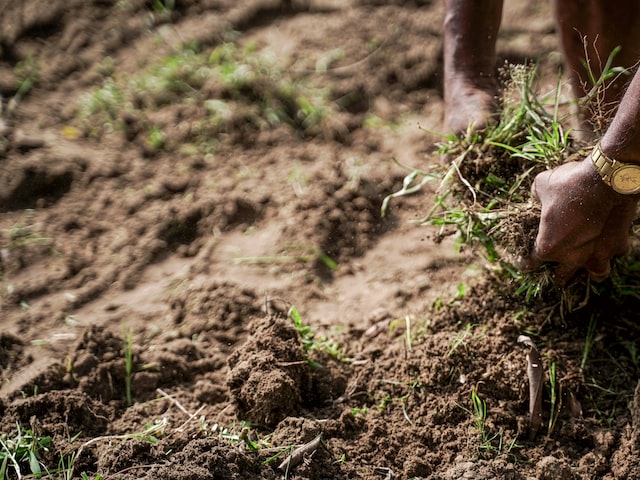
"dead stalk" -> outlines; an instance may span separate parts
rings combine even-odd
[[[322,444],[322,434],[319,434],[311,441],[293,450],[289,456],[279,465],[278,469],[288,472],[292,468],[300,464],[304,459],[307,454],[312,455]]]
[[[530,438],[533,439],[536,435],[542,423],[542,394],[543,372],[541,357],[539,352],[530,337],[521,334],[517,339],[518,343],[522,343],[530,348],[526,355],[527,361],[527,374],[529,382],[530,398],[529,406]]]

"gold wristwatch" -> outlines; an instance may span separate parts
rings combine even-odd
[[[599,143],[594,148],[591,154],[593,164],[600,175],[603,181],[615,191],[621,194],[629,195],[639,193],[640,191],[640,165],[627,163],[612,159],[606,156],[603,152]]]

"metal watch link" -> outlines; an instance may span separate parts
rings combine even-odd
[[[635,194],[640,192],[640,165],[626,163],[610,158],[604,154],[599,143],[594,148],[591,154],[593,164],[604,182],[615,191],[621,194],[628,195]]]

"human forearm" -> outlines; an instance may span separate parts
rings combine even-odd
[[[637,70],[634,75],[622,99],[612,122],[603,136],[600,142],[603,152],[609,157],[623,162],[640,164],[640,70]]]

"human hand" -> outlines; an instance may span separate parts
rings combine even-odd
[[[529,258],[523,260],[522,264],[525,270],[532,270],[547,262],[556,262],[555,271],[556,282],[564,284],[579,269],[584,268],[595,281],[604,280],[610,273],[610,261],[613,256],[625,254],[629,247],[629,228],[635,216],[639,195],[629,196],[618,194],[603,182],[597,173],[589,156],[584,161],[568,163],[554,169],[540,173],[536,178],[532,186],[532,193],[541,203],[542,210],[540,224],[534,248]]]

